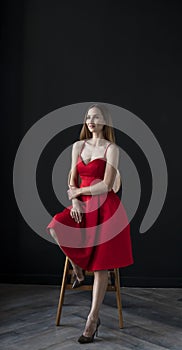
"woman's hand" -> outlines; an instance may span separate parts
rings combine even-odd
[[[82,206],[79,202],[80,201],[74,200],[73,203],[73,205],[70,211],[70,216],[78,223],[82,221],[82,217],[83,213]]]
[[[79,196],[80,194],[80,188],[74,187],[75,186],[70,186],[68,192],[67,190],[68,196],[68,197],[70,200],[75,198]]]

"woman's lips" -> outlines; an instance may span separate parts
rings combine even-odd
[[[89,128],[90,126],[91,128],[96,126],[94,125],[96,124],[89,124]]]

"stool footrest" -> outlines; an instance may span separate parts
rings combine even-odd
[[[93,286],[92,285],[88,285],[84,284],[86,285],[81,285],[81,286],[76,288],[76,290],[88,290],[92,290],[93,288]],[[114,286],[112,286],[108,285],[107,290],[108,291],[116,291],[116,287]],[[72,288],[72,284],[66,284],[66,285],[65,289],[68,290],[73,289],[71,290],[75,290],[75,289]]]

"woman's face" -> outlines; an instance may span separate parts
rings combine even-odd
[[[89,110],[86,119],[86,121],[85,121],[89,131],[92,132],[98,132],[102,131],[103,128],[105,124],[105,121],[103,116],[101,112],[98,108],[94,107],[90,109]]]

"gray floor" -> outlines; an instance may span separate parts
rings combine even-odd
[[[81,335],[89,309],[91,297],[91,292],[72,290],[70,291],[66,290],[65,299],[61,319],[61,326],[55,327],[55,321],[59,291],[59,286],[23,285],[6,285],[2,284],[0,287],[0,349],[6,350],[32,350],[85,349],[117,349],[128,350],[132,349],[147,350],[160,350],[165,349],[182,350],[182,300],[181,289],[170,288],[136,288],[122,287],[121,291],[123,307],[124,327],[121,331],[118,326],[118,316],[115,296],[115,292],[107,292],[100,314],[101,324],[99,331],[99,335],[92,344],[82,345],[77,342],[77,338]]]

